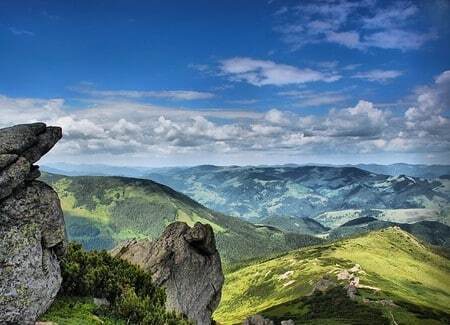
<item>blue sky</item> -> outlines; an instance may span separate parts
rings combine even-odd
[[[306,162],[337,163],[378,162],[444,163],[449,161],[450,144],[448,112],[449,108],[450,66],[449,2],[444,0],[428,1],[274,1],[13,1],[0,3],[0,126],[40,120],[63,126],[65,137],[48,159],[52,161],[87,162],[154,166],[210,163],[221,164],[242,164]]]

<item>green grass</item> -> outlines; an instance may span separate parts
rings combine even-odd
[[[398,324],[413,324],[417,320],[437,322],[429,319],[438,318],[450,314],[450,260],[437,253],[407,233],[397,228],[389,228],[384,230],[373,232],[363,236],[298,250],[274,259],[250,265],[226,274],[221,304],[214,316],[221,324],[232,324],[239,323],[249,315],[262,312],[284,304],[288,304],[310,294],[318,281],[325,277],[332,279],[338,285],[346,285],[337,280],[336,274],[341,271],[352,267],[356,264],[360,264],[364,272],[359,273],[360,284],[380,288],[379,293],[366,289],[359,289],[359,299],[368,298],[377,301],[390,298],[397,304],[403,303],[401,308],[381,308],[379,304],[374,304],[389,316],[391,311]],[[421,310],[434,311],[425,315]],[[399,322],[396,316],[407,321]]]
[[[85,297],[66,297],[58,296],[57,298],[50,308],[40,319],[40,321],[51,321],[56,323],[59,325],[79,325],[92,324],[117,325],[126,324],[126,321],[118,319],[112,316],[104,315],[98,316],[96,313],[97,306],[93,302],[93,298]]]

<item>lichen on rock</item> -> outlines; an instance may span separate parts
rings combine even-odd
[[[143,268],[152,273],[152,278],[156,285],[164,287],[167,295],[166,305],[167,309],[182,313],[199,325],[211,325],[211,315],[217,307],[220,301],[224,278],[222,270],[220,256],[217,250],[212,226],[196,223],[192,228],[182,222],[176,222],[169,225],[159,239],[153,241],[143,240],[139,241],[133,240],[125,242],[114,249],[111,253]]]
[[[38,166],[32,165],[52,148],[62,135],[61,129],[56,127],[48,127],[42,123],[34,123],[14,126],[9,128],[0,129],[0,239],[0,308],[0,324],[33,324],[38,317],[47,310],[53,301],[61,285],[61,276],[59,264],[59,257],[64,254],[66,246],[64,220],[58,196],[52,188],[45,184],[35,180],[40,174]]]

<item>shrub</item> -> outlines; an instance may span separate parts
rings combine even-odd
[[[113,257],[105,251],[84,251],[79,244],[70,244],[66,255],[61,262],[61,271],[63,279],[60,294],[67,296],[73,296],[107,298],[111,305],[109,312],[123,319],[132,324],[190,324],[185,319],[172,312],[167,312],[164,307],[166,297],[163,289],[155,286],[152,282],[151,275],[138,267],[118,258]]]

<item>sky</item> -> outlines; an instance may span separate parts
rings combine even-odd
[[[64,137],[43,162],[92,163],[150,167],[206,164],[229,165],[304,163],[338,164],[371,163],[398,163],[450,164],[450,0],[411,1],[351,0],[335,1],[63,1],[0,1],[0,127],[39,121],[63,127]]]

